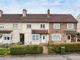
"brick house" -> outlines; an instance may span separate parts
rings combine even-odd
[[[49,40],[50,41],[54,43],[58,43],[57,42],[61,43],[64,42],[68,43],[73,42],[77,42],[76,37],[76,35],[75,35],[77,31],[77,20],[70,14],[51,14],[49,9],[47,10],[47,14],[27,14],[27,10],[25,9],[23,9],[23,14],[3,14],[3,12],[4,11],[0,10],[0,42],[1,44],[8,43],[8,44],[21,42],[26,45],[31,44],[48,44]]]

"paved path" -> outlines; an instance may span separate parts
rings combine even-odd
[[[12,56],[0,57],[0,60],[80,60],[80,54],[73,54],[69,55],[46,55],[42,56],[44,55],[38,56]]]

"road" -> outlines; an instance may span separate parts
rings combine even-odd
[[[80,54],[71,54],[67,55],[45,55],[33,56],[10,56],[0,57],[0,60],[80,60]]]

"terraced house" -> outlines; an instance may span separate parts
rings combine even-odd
[[[43,44],[48,44],[49,40],[50,41],[54,43],[58,43],[67,42],[65,43],[77,42],[76,36],[75,34],[77,31],[77,20],[70,14],[51,14],[49,9],[47,10],[47,14],[28,14],[26,9],[23,9],[23,13],[21,14],[3,14],[3,12],[4,11],[0,10],[0,44],[8,43],[9,44],[21,42],[21,43],[26,45],[29,44],[41,44],[45,45]]]

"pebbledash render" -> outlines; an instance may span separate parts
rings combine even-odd
[[[4,11],[0,10],[0,44],[4,44],[7,43],[9,44],[21,42],[21,43],[26,45],[33,44],[48,44],[49,40],[50,41],[54,43],[62,43],[67,42],[65,43],[77,42],[76,35],[75,35],[77,31],[77,20],[70,14],[51,14],[49,9],[47,10],[47,14],[28,14],[26,9],[23,9],[23,13],[21,14],[3,14],[3,12]]]

